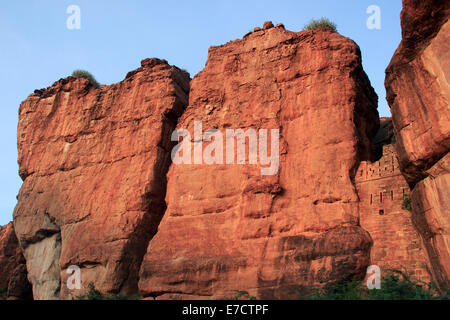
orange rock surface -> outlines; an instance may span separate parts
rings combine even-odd
[[[0,229],[0,288],[7,288],[11,298],[25,298],[29,278],[35,299],[69,299],[86,293],[89,282],[104,294],[129,294],[139,292],[147,299],[204,299],[231,298],[240,290],[260,299],[294,299],[338,281],[364,277],[368,266],[375,263],[384,269],[405,267],[422,280],[434,280],[444,289],[450,276],[450,142],[449,97],[450,46],[449,1],[404,1],[402,16],[403,39],[386,72],[387,98],[392,110],[393,120],[378,118],[376,95],[362,67],[360,48],[352,41],[327,28],[293,33],[268,21],[242,38],[210,49],[206,66],[191,82],[187,73],[161,59],[146,59],[119,84],[95,86],[85,79],[69,77],[31,95],[20,105],[18,130],[19,174],[24,181],[14,213],[14,223]],[[250,148],[245,148],[245,163],[239,164],[239,142],[233,139],[232,158],[211,149],[222,138],[224,148],[227,129],[255,133],[255,141],[261,143],[262,130],[268,130],[270,156],[279,155],[277,169],[267,176],[260,143],[255,163],[250,163]],[[170,162],[176,141],[172,141],[174,128],[186,129],[191,154],[181,151],[194,164]],[[81,267],[81,291],[67,288],[69,266]],[[196,162],[198,151],[214,155],[217,163]],[[201,121],[201,131],[215,135],[211,142],[193,132]],[[411,194],[412,213],[401,207],[407,194]]]
[[[187,73],[158,59],[147,59],[142,61],[142,67],[128,74],[122,82],[108,86],[93,87],[86,79],[70,77],[57,82],[47,89],[38,90],[27,98],[20,106],[18,131],[19,169],[23,182],[14,213],[14,222],[17,234],[27,262],[28,276],[32,284],[35,299],[49,299],[68,298],[82,294],[91,282],[104,293],[128,293],[137,291],[138,270],[149,240],[155,232],[165,208],[164,200],[166,184],[165,175],[170,163],[170,135],[186,105],[190,79]],[[80,266],[83,290],[70,291],[66,285],[67,268],[72,265]]]
[[[31,286],[27,279],[27,272],[23,255],[14,231],[13,223],[9,223],[9,224],[0,228],[0,289],[5,291],[4,295],[10,299],[26,299],[31,298]],[[2,298],[0,294],[0,301]]]
[[[281,298],[294,299],[316,287],[322,287],[335,281],[364,275],[369,264],[372,241],[368,233],[359,226],[359,202],[354,180],[360,161],[373,159],[372,140],[379,126],[377,98],[362,67],[360,50],[354,42],[327,29],[294,33],[268,23],[263,28],[222,46],[210,48],[206,67],[192,80],[189,104],[177,127],[193,132],[194,121],[202,121],[203,130],[216,129],[223,132],[227,129],[280,129],[280,168],[275,175],[261,176],[261,165],[243,164],[226,165],[186,164],[172,165],[168,173],[167,208],[156,235],[151,241],[141,267],[139,287],[144,297],[169,298],[220,298],[233,296],[235,290],[247,291],[253,296],[264,299]]]
[[[401,169],[412,190],[413,220],[423,240],[431,263],[434,280],[444,288],[449,285],[450,265],[450,162],[448,153],[450,149],[450,111],[449,107],[450,95],[449,79],[450,71],[450,2],[434,0],[426,1],[403,0],[403,10],[401,15],[402,29],[402,41],[386,71],[386,82],[387,98],[391,109],[397,141],[396,146]]]

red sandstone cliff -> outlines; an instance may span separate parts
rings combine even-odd
[[[68,275],[66,271],[69,266],[76,265],[81,268],[82,281],[84,289],[91,282],[104,293],[136,293],[139,267],[149,240],[154,234],[165,209],[166,172],[170,163],[170,135],[187,103],[190,79],[188,74],[158,59],[142,60],[142,67],[128,74],[122,82],[108,86],[94,87],[85,79],[70,77],[57,82],[47,89],[36,91],[21,104],[19,112],[18,141],[20,177],[24,180],[14,213],[14,225],[27,262],[28,276],[33,286],[34,298],[41,299],[67,298],[71,296],[65,284]]]
[[[449,107],[450,95],[449,79],[450,71],[450,24],[448,20],[450,13],[450,2],[443,0],[418,1],[414,0],[403,0],[403,9],[401,17],[403,39],[386,71],[386,82],[387,98],[391,109],[397,142],[396,147],[402,172],[412,189],[413,219],[426,247],[435,280],[443,287],[448,286],[450,271],[450,188],[450,111]]]
[[[28,97],[20,106],[18,136],[20,174],[24,181],[14,215],[14,225],[24,254],[35,299],[69,298],[83,293],[90,281],[103,293],[135,293],[138,289],[145,297],[168,298],[230,298],[237,289],[259,298],[296,298],[301,294],[336,281],[364,275],[368,265],[405,267],[416,272],[418,279],[429,280],[428,269],[442,285],[448,278],[448,159],[448,85],[445,77],[449,61],[442,49],[448,36],[445,19],[449,9],[441,3],[405,1],[403,16],[404,39],[387,72],[388,97],[393,111],[400,166],[413,190],[413,220],[418,231],[413,228],[410,213],[402,209],[403,192],[408,189],[407,182],[401,177],[393,146],[385,146],[390,142],[390,124],[384,120],[381,127],[389,133],[375,138],[378,127],[377,98],[362,68],[360,50],[354,42],[327,29],[295,33],[269,23],[240,39],[210,49],[206,68],[189,83],[189,75],[159,59],[146,59],[119,84],[95,88],[84,79],[66,78]],[[270,129],[280,129],[279,168],[274,175],[261,175],[261,165],[173,164],[170,168],[171,134],[176,126],[193,132],[194,121],[202,121],[203,130],[214,129],[224,132],[228,129]],[[69,265],[81,266],[83,291],[71,292],[65,285]],[[0,265],[12,270],[21,265],[17,279],[23,279],[26,269],[19,255],[6,254],[4,249],[0,254]],[[12,225],[1,230],[0,248],[11,249],[15,238]],[[410,21],[413,16],[434,21],[415,30]],[[429,83],[430,91],[407,91],[423,82]],[[12,272],[1,279],[11,287]]]
[[[370,260],[371,237],[359,224],[359,201],[354,182],[356,171],[361,160],[368,160],[373,158],[372,142],[379,125],[376,96],[362,67],[360,50],[354,42],[327,29],[295,33],[266,23],[264,28],[222,46],[210,48],[206,66],[191,82],[189,105],[179,122],[178,127],[193,132],[194,121],[202,120],[203,130],[216,129],[224,133],[226,129],[280,129],[280,170],[273,176],[261,176],[261,165],[172,165],[168,174],[167,209],[157,233],[150,243],[141,268],[139,287],[144,296],[163,298],[220,298],[233,296],[233,290],[244,290],[260,299],[297,298],[315,286],[321,287],[334,281],[364,275]]]
[[[0,228],[0,289],[4,291],[0,296],[0,300],[2,299],[2,295],[11,299],[17,298],[18,299],[26,299],[31,298],[31,286],[27,279],[27,272],[24,257],[15,234],[13,224],[9,222],[9,224]]]

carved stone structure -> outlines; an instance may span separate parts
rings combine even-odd
[[[393,142],[392,122],[390,118],[382,118],[381,123],[381,128],[376,138],[375,142],[382,155],[378,161],[372,162],[362,162],[355,178],[360,200],[360,223],[362,228],[369,232],[373,240],[373,246],[371,252],[371,264],[378,265],[383,271],[390,268],[401,269],[405,268],[409,271],[413,271],[416,278],[423,281],[431,281],[426,254],[420,237],[413,225],[411,218],[411,212],[403,208],[403,204],[410,195],[410,189],[400,170]]]

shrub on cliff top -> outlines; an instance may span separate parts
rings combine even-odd
[[[75,70],[74,72],[73,70],[72,76],[78,78],[83,78],[88,79],[90,83],[94,86],[99,86],[99,84],[96,80],[92,74],[87,71],[83,70]]]
[[[321,18],[317,20],[316,19],[312,19],[309,23],[305,25],[303,30],[312,30],[320,28],[328,28],[335,32],[337,32],[337,27],[335,23],[328,19],[324,17]]]

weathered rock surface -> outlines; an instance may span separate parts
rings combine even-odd
[[[355,179],[360,201],[360,224],[362,228],[369,232],[373,241],[371,252],[371,265],[378,265],[384,273],[389,269],[405,269],[412,273],[415,279],[427,282],[432,280],[430,272],[431,268],[427,255],[418,232],[414,227],[411,214],[404,206],[405,201],[410,195],[410,189],[400,170],[394,144],[392,122],[390,118],[382,118],[380,129],[376,136],[375,143],[377,150],[381,151],[380,159],[374,162],[366,161],[361,162]]]
[[[20,175],[24,181],[14,214],[14,224],[0,229],[0,288],[7,288],[11,298],[25,298],[31,281],[35,299],[69,298],[84,294],[90,281],[103,293],[140,293],[147,299],[228,298],[240,290],[262,299],[291,299],[339,280],[363,277],[368,265],[410,269],[421,280],[436,280],[442,288],[447,286],[450,272],[450,135],[448,74],[450,70],[449,43],[449,1],[404,1],[402,16],[403,39],[387,70],[386,89],[394,120],[382,119],[380,132],[376,96],[362,67],[360,50],[354,42],[328,29],[294,33],[268,21],[240,39],[210,49],[206,67],[190,83],[189,75],[159,59],[146,59],[119,84],[95,87],[86,80],[69,77],[31,95],[21,105],[19,113],[18,142]],[[269,141],[277,136],[271,129],[279,130],[279,148],[273,151],[274,140],[267,146],[268,154],[279,153],[279,168],[267,176],[261,173],[270,165],[262,163],[261,147],[255,164],[237,164],[235,154],[229,165],[225,149],[222,155],[215,150],[216,163],[171,164],[172,132],[176,126],[190,133],[194,147],[189,158],[196,158],[196,150],[207,152],[222,138],[226,146],[226,130],[241,129],[260,142],[262,131],[267,128]],[[81,267],[82,290],[70,290],[66,285],[70,265]],[[201,121],[203,131],[213,128],[214,144],[194,135],[196,121]],[[410,192],[413,212],[402,209],[403,199]],[[233,151],[239,151],[238,142],[234,138]],[[391,133],[396,132],[395,151]]]
[[[27,273],[24,258],[16,236],[14,231],[14,227],[12,223],[9,224],[0,228],[0,288],[9,299],[27,299],[31,298],[31,286],[27,279]]]
[[[398,142],[396,146],[401,169],[412,190],[413,220],[425,244],[432,267],[434,279],[443,287],[448,286],[450,273],[450,170],[448,153],[450,149],[450,89],[449,85],[450,65],[450,2],[438,0],[421,1],[411,0],[403,0],[402,25],[402,41],[386,71],[386,82],[387,98],[392,112],[394,127]]]
[[[128,74],[122,82],[108,86],[93,87],[86,79],[69,77],[61,80],[44,90],[38,90],[21,104],[19,112],[18,141],[20,175],[24,181],[14,213],[14,222],[17,234],[26,259],[29,279],[32,284],[35,299],[49,299],[66,298],[82,294],[91,281],[103,293],[123,293],[136,292],[139,267],[149,241],[154,234],[165,208],[166,173],[170,164],[170,135],[187,104],[190,77],[187,73],[158,59],[147,59],[142,61],[142,67]],[[73,264],[81,268],[82,291],[71,291],[66,287],[67,268]]]
[[[241,39],[210,49],[206,67],[191,82],[189,105],[179,122],[178,128],[186,129],[193,135],[194,121],[202,121],[203,130],[216,129],[225,134],[225,129],[280,129],[280,169],[273,175],[261,175],[260,169],[266,165],[239,164],[229,165],[222,164],[172,165],[168,174],[167,209],[157,233],[150,243],[141,268],[139,287],[145,297],[170,298],[217,298],[233,296],[235,290],[243,290],[258,298],[295,298],[316,286],[321,287],[334,281],[364,275],[370,260],[371,237],[359,224],[359,202],[354,180],[360,161],[374,159],[373,141],[379,125],[377,98],[362,67],[360,50],[354,42],[327,29],[294,33],[267,23],[264,29],[258,29]]]

